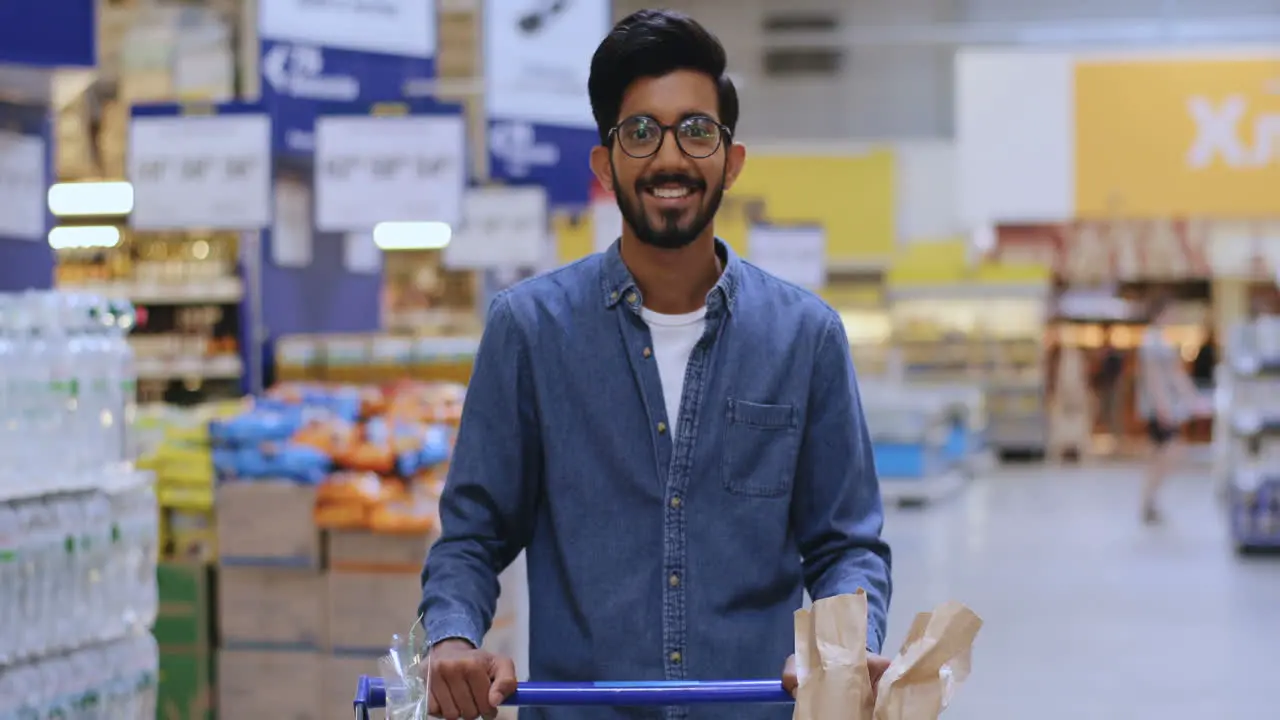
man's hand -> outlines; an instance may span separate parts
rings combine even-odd
[[[430,649],[430,679],[428,715],[446,720],[475,720],[480,717],[490,720],[496,716],[498,706],[517,689],[514,661],[473,647],[468,641],[450,638],[437,644]]]
[[[890,659],[876,654],[868,653],[867,660],[873,701],[876,694],[878,682],[891,663]],[[798,686],[795,665],[795,658],[793,654],[787,660],[784,666],[782,681],[785,690],[795,697]]]

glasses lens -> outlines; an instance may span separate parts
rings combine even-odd
[[[721,130],[719,125],[709,118],[703,117],[691,117],[681,122],[677,129],[678,142],[685,153],[696,158],[704,158],[709,156],[717,150],[721,142]]]
[[[627,119],[620,125],[617,132],[618,140],[622,149],[629,155],[636,157],[645,157],[656,152],[662,140],[663,131],[660,125],[652,118],[638,116]]]

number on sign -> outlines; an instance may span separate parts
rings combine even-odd
[[[166,163],[162,160],[149,160],[140,164],[138,171],[139,179],[148,182],[161,182],[165,173]]]
[[[202,180],[208,173],[209,168],[212,163],[208,158],[187,158],[182,161],[181,174],[182,178],[186,180]]]
[[[451,165],[449,159],[437,157],[431,158],[424,158],[420,157],[417,161],[417,175],[421,178],[435,177],[448,171]]]
[[[248,177],[257,164],[256,160],[252,158],[230,158],[226,164],[226,176],[230,179],[241,179]]]
[[[330,159],[325,162],[325,170],[326,174],[339,178],[348,179],[358,162],[355,158],[346,157],[348,158],[336,158]]]
[[[371,174],[377,178],[391,178],[398,174],[399,169],[405,162],[402,158],[392,157],[384,157],[382,158],[374,158],[371,162]]]

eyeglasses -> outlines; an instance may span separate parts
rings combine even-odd
[[[732,137],[729,129],[707,116],[690,116],[674,125],[663,125],[654,118],[642,115],[628,118],[610,130],[610,138],[616,137],[620,148],[630,157],[640,159],[651,157],[659,152],[668,131],[673,131],[678,146],[685,155],[695,159],[704,159],[717,152],[725,138]]]

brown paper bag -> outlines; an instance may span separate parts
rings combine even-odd
[[[983,621],[967,607],[955,602],[947,602],[930,613],[922,613],[916,616],[901,650],[878,683],[873,720],[936,720],[949,703],[955,690],[970,674],[972,645]]]
[[[867,598],[860,589],[856,594],[845,594],[815,601],[810,609],[797,611],[795,615],[795,636],[796,668],[798,684],[793,720],[831,720],[835,718],[870,719],[872,708],[872,695],[867,663]]]

